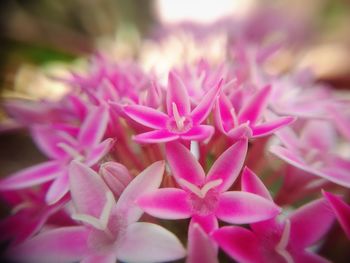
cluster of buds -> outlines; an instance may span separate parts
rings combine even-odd
[[[0,222],[1,240],[9,242],[4,256],[18,262],[117,262],[163,262],[186,258],[186,262],[218,262],[219,248],[229,257],[239,262],[285,262],[290,263],[329,262],[314,249],[309,249],[324,240],[336,218],[350,238],[350,207],[339,194],[350,194],[350,159],[346,157],[350,141],[350,101],[339,96],[335,90],[314,81],[307,70],[291,70],[286,73],[270,74],[264,64],[284,46],[276,43],[262,47],[251,42],[237,41],[232,38],[223,46],[225,57],[218,63],[204,57],[192,63],[170,68],[165,77],[154,70],[143,70],[139,61],[116,63],[105,54],[94,55],[84,73],[71,73],[68,77],[57,79],[69,87],[69,91],[58,101],[37,101],[9,100],[4,104],[8,113],[20,126],[28,129],[36,145],[47,157],[47,161],[17,172],[0,180],[0,197],[12,210],[11,214]],[[196,46],[205,47],[205,36],[194,36]]]

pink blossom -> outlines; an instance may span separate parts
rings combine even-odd
[[[244,161],[247,150],[247,139],[242,139],[227,149],[216,161],[206,176],[201,166],[195,159],[191,152],[182,145],[176,142],[167,144],[166,149],[167,158],[174,177],[180,188],[164,188],[156,190],[139,198],[137,202],[144,211],[158,218],[168,219],[195,218],[205,231],[210,232],[217,227],[217,218],[229,223],[239,224],[255,222],[267,219],[274,216],[279,213],[279,208],[272,203],[254,194],[238,191],[227,191],[232,185],[239,174]]]
[[[350,187],[350,177],[348,173],[350,166],[350,160],[344,158],[337,154],[333,153],[336,146],[336,137],[333,125],[325,121],[318,121],[314,120],[308,122],[303,128],[299,137],[297,135],[292,129],[286,128],[275,133],[281,141],[284,146],[274,145],[269,149],[273,154],[294,166],[307,172],[318,176],[335,183],[346,187]]]
[[[2,194],[3,197],[12,207],[11,215],[5,218],[0,221],[0,231],[2,234],[0,238],[1,241],[10,241],[11,245],[18,244],[31,237],[37,233],[50,218],[56,215],[59,221],[63,223],[65,220],[66,215],[59,212],[67,202],[69,198],[64,198],[52,205],[47,205],[45,202],[46,187],[42,186],[37,189],[25,189],[20,192],[7,192]]]
[[[76,210],[72,216],[75,220],[81,221],[84,225],[58,228],[44,232],[14,248],[9,253],[10,257],[28,262],[71,262],[75,261],[90,262],[113,262],[117,259],[126,262],[160,262],[178,259],[185,256],[185,251],[178,239],[169,231],[155,224],[144,222],[138,222],[143,212],[133,203],[140,195],[153,191],[160,186],[164,169],[164,162],[157,162],[148,167],[131,182],[125,189],[116,203],[113,194],[97,173],[83,164],[74,160],[70,166],[69,174],[72,200]]]
[[[248,94],[249,97],[243,94],[239,96],[237,94],[233,94],[233,100],[239,100],[239,106],[237,101],[235,107],[225,94],[221,94],[215,108],[215,118],[218,129],[230,138],[235,139],[245,136],[252,138],[268,135],[281,128],[293,122],[295,119],[291,116],[275,118],[272,120],[265,120],[264,115],[269,99],[269,95],[271,92],[271,86],[265,86],[265,87],[257,91],[253,94]]]
[[[58,201],[69,191],[68,178],[68,165],[71,160],[78,160],[83,162],[90,166],[96,164],[111,148],[114,142],[113,138],[109,138],[101,142],[108,122],[108,113],[105,107],[97,107],[91,111],[84,121],[76,138],[72,137],[68,132],[54,131],[44,126],[35,128],[34,135],[39,147],[51,160],[28,168],[18,172],[0,181],[0,191],[21,189],[48,182],[52,182],[46,195],[46,200],[48,204],[52,204]]]
[[[299,208],[283,218],[277,217],[257,223],[251,224],[251,230],[236,226],[225,226],[215,231],[212,235],[222,249],[238,262],[250,262],[254,263],[259,262],[286,262],[290,263],[294,262],[303,263],[316,262],[320,263],[329,261],[307,250],[307,248],[313,245],[325,235],[329,229],[333,221],[334,217],[324,199],[318,199]],[[263,184],[253,172],[246,168],[243,173],[242,184],[243,190],[261,195],[268,200],[272,200],[272,198]]]
[[[220,84],[208,91],[199,104],[191,111],[190,99],[186,90],[181,80],[174,73],[170,73],[169,75],[167,95],[166,100],[167,110],[167,114],[149,107],[138,105],[131,105],[124,108],[125,113],[132,119],[141,124],[155,130],[136,135],[133,139],[137,142],[146,143],[156,143],[173,141],[180,138],[186,140],[202,140],[210,138],[214,132],[214,127],[200,124],[206,119],[210,112],[216,97],[220,89]]]

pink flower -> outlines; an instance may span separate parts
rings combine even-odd
[[[276,134],[284,146],[274,145],[269,150],[278,157],[292,165],[307,172],[318,176],[335,183],[346,187],[350,187],[350,177],[348,172],[350,168],[350,160],[345,159],[333,152],[337,145],[336,136],[334,128],[329,122],[312,120],[308,122],[303,128],[299,137],[295,133],[292,129],[286,128],[276,132]]]
[[[318,199],[303,206],[294,211],[285,218],[280,218],[276,217],[262,222],[251,224],[251,230],[242,227],[234,226],[225,226],[215,231],[212,235],[222,249],[237,261],[251,263],[262,262],[289,262],[308,263],[313,262],[318,263],[327,262],[329,261],[307,250],[307,248],[314,244],[326,234],[332,224],[334,217],[324,199]],[[243,173],[242,182],[242,186],[243,190],[261,195],[268,200],[272,200],[272,198],[263,184],[253,172],[246,168]]]
[[[187,91],[182,82],[174,73],[170,73],[169,75],[167,95],[166,100],[167,110],[167,114],[149,107],[138,105],[131,105],[124,108],[125,113],[132,119],[141,124],[155,130],[136,135],[133,139],[137,142],[146,143],[156,143],[173,141],[180,138],[186,140],[202,140],[210,138],[214,132],[214,127],[207,125],[200,125],[210,113],[216,97],[220,89],[221,83],[207,92],[199,104],[191,111],[190,100]]]
[[[67,202],[69,198],[64,198],[52,205],[47,205],[45,202],[46,187],[41,187],[36,189],[24,189],[19,192],[9,192],[3,193],[3,196],[12,207],[11,215],[5,218],[0,221],[0,231],[2,234],[0,238],[1,241],[10,241],[11,245],[18,244],[31,237],[37,233],[49,219],[55,215],[59,220],[60,222],[64,222],[65,214],[59,212]]]
[[[245,158],[247,150],[247,139],[242,139],[227,149],[215,162],[206,176],[202,168],[188,149],[181,144],[176,142],[167,144],[166,149],[167,158],[174,177],[180,188],[162,188],[149,193],[139,198],[137,202],[144,211],[156,217],[166,219],[181,219],[191,217],[208,233],[217,228],[217,218],[229,223],[239,224],[256,222],[270,218],[279,213],[279,208],[271,202],[257,195],[245,192],[237,191],[227,191],[232,185],[239,174]]]
[[[80,128],[77,138],[72,137],[68,132],[56,131],[45,126],[35,128],[34,135],[39,147],[51,160],[28,168],[18,172],[0,181],[0,191],[21,189],[52,181],[52,183],[46,195],[46,200],[48,204],[52,204],[58,201],[69,191],[68,176],[68,165],[71,160],[78,160],[83,162],[89,166],[96,164],[105,154],[107,154],[113,145],[114,141],[111,137],[101,142],[104,136],[108,121],[108,112],[106,108],[101,106],[92,109],[85,119]]]
[[[185,251],[178,239],[170,232],[162,227],[155,224],[144,222],[137,222],[143,213],[141,209],[135,205],[135,199],[141,195],[155,190],[160,185],[164,169],[164,162],[157,162],[148,167],[127,186],[116,203],[113,194],[108,188],[99,175],[85,165],[73,160],[69,172],[72,200],[76,209],[72,216],[76,220],[83,222],[85,226],[64,227],[46,231],[18,246],[11,250],[9,254],[13,259],[26,260],[26,262],[72,262],[76,261],[89,262],[114,262],[118,259],[124,262],[161,262],[179,259],[185,256]]]
[[[333,211],[344,231],[348,238],[349,240],[350,238],[350,206],[344,202],[341,198],[335,195],[328,192],[323,192],[324,197],[325,196],[329,203]]]
[[[194,65],[185,65],[180,69],[175,71],[182,80],[190,98],[192,105],[198,105],[201,101],[206,92],[219,83],[220,79],[225,76],[225,68],[224,63],[216,67],[212,67],[208,61],[202,59]]]
[[[245,136],[252,138],[268,135],[281,128],[293,122],[295,118],[289,116],[285,117],[274,118],[273,120],[267,120],[264,116],[271,91],[271,86],[265,86],[265,87],[257,91],[253,94],[241,94],[238,97],[238,91],[231,96],[236,105],[231,102],[226,95],[221,94],[215,108],[215,118],[218,129],[230,138],[235,139]]]

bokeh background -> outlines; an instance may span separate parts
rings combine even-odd
[[[292,0],[288,1],[228,0],[199,1],[195,0],[161,0],[157,1],[119,0],[2,0],[0,11],[0,84],[1,100],[16,98],[37,99],[52,99],[59,98],[64,89],[60,84],[49,83],[48,76],[59,72],[62,68],[73,67],[80,63],[80,58],[87,58],[98,49],[115,57],[116,61],[143,57],[139,50],[149,50],[144,46],[144,39],[157,37],[164,25],[173,27],[179,24],[188,23],[209,26],[213,23],[223,19],[248,20],[260,19],[265,26],[278,25],[280,19],[286,17],[291,28],[302,34],[293,34],[297,48],[284,53],[275,62],[280,70],[286,70],[290,64],[311,67],[318,80],[329,84],[336,89],[348,90],[350,86],[350,0]],[[4,111],[0,109],[0,178],[45,159],[35,147],[26,131],[20,129],[8,119]],[[322,254],[338,262],[349,262],[350,254],[343,251],[349,250],[349,243],[339,238],[341,230],[338,226],[333,232],[334,238],[330,237],[324,247]],[[8,213],[2,208],[1,214]],[[343,257],[347,254],[348,258]]]

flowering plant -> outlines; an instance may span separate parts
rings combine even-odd
[[[56,79],[70,88],[59,101],[33,101],[13,100],[5,102],[6,111],[18,124],[28,129],[38,148],[47,156],[48,160],[12,174],[0,181],[0,196],[11,208],[13,213],[0,222],[1,238],[10,242],[4,254],[7,258],[21,262],[137,262],[163,262],[186,258],[187,262],[218,262],[219,248],[228,257],[239,262],[329,262],[326,258],[318,254],[318,250],[336,218],[349,238],[350,234],[350,208],[338,194],[348,194],[350,185],[350,159],[344,155],[343,146],[349,146],[350,122],[349,101],[338,97],[334,90],[313,81],[307,70],[291,70],[287,73],[269,73],[265,64],[288,44],[288,40],[261,47],[260,42],[242,35],[226,39],[222,54],[214,58],[201,53],[202,58],[169,68],[161,73],[155,63],[152,69],[145,69],[143,58],[127,63],[117,63],[101,52],[93,57],[84,73],[75,72]],[[193,44],[201,49],[210,43],[211,31],[192,35]]]

